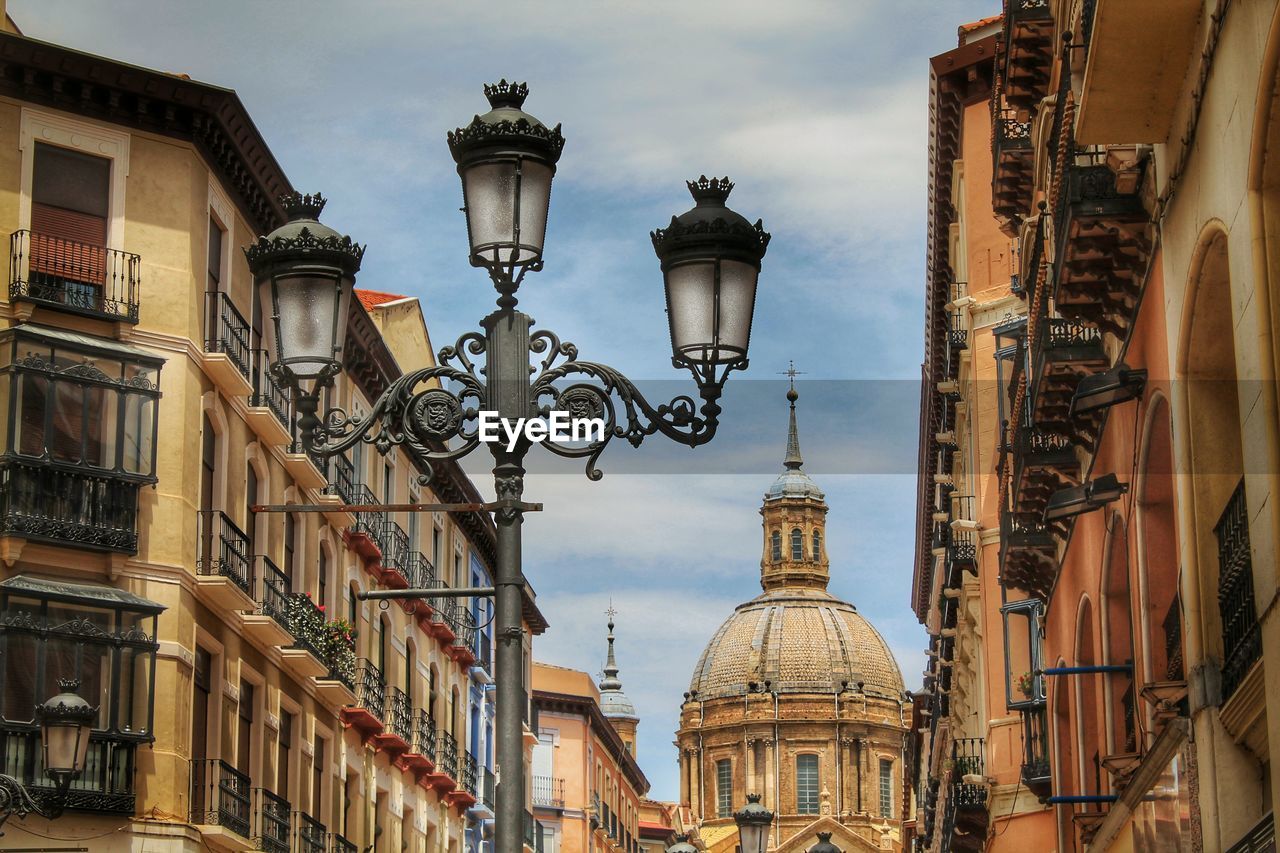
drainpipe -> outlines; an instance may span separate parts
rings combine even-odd
[[[776,689],[772,691],[774,706],[774,750],[775,754],[774,767],[774,796],[775,800],[773,837],[780,840],[780,824],[781,806],[780,775],[781,753],[779,716],[778,693]]]
[[[854,743],[855,749],[856,781],[857,781],[856,800],[857,811],[860,815],[863,810],[862,796],[863,770],[863,739],[857,738]]]

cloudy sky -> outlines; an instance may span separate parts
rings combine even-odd
[[[793,358],[799,371],[801,439],[807,470],[828,493],[832,591],[855,604],[890,640],[910,688],[919,686],[924,636],[908,606],[913,547],[917,383],[922,343],[928,57],[955,46],[957,25],[999,11],[999,0],[650,0],[644,3],[594,2],[231,2],[9,0],[7,9],[27,35],[236,89],[295,187],[331,197],[325,220],[369,245],[359,285],[420,297],[437,347],[473,328],[492,303],[487,279],[467,265],[460,192],[444,133],[487,109],[480,86],[503,77],[529,81],[528,110],[550,124],[561,122],[567,143],[555,180],[544,271],[526,280],[520,303],[543,326],[578,344],[583,357],[617,366],[663,400],[693,387],[671,367],[660,276],[647,232],[692,205],[682,181],[700,174],[732,176],[737,185],[729,203],[774,234],[762,272],[748,372],[732,379],[726,392],[724,424],[713,444],[693,451],[653,438],[645,448],[611,447],[602,461],[604,480],[590,484],[574,462],[534,459],[526,493],[548,509],[526,520],[525,567],[553,628],[535,644],[538,658],[596,673],[604,663],[604,610],[614,602],[622,679],[642,718],[639,757],[657,798],[677,796],[676,754],[671,745],[679,703],[700,649],[735,605],[758,592],[761,496],[780,468],[786,429],[785,383],[777,376]]]

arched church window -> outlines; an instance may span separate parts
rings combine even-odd
[[[772,534],[772,559],[775,563],[782,560],[782,541],[780,531],[775,530]]]
[[[822,536],[820,531],[814,530],[812,534],[812,557],[814,561],[819,561],[821,558],[821,548]]]
[[[791,559],[797,561],[803,559],[803,536],[801,530],[797,528],[792,530],[791,535]]]
[[[797,813],[804,815],[815,815],[819,813],[819,783],[818,756],[814,754],[801,754],[796,757],[796,795]]]

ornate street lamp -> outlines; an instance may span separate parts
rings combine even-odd
[[[832,833],[828,832],[819,832],[817,835],[819,841],[809,848],[808,853],[842,853],[844,852],[830,841]]]
[[[747,794],[748,804],[733,815],[738,828],[741,853],[766,853],[768,846],[771,825],[774,818],[774,814],[760,804],[760,794]]]
[[[273,373],[283,387],[295,389],[304,430],[313,426],[319,391],[342,370],[341,358],[355,277],[365,249],[317,220],[327,201],[318,193],[310,196],[292,193],[281,198],[289,221],[244,250],[255,281],[260,307],[267,320],[265,336]]]
[[[75,692],[81,683],[77,680],[63,679],[58,682],[63,692],[35,708],[36,721],[40,724],[44,772],[54,781],[54,793],[38,802],[19,780],[6,774],[0,774],[0,827],[13,815],[23,818],[32,812],[53,820],[62,814],[71,783],[79,778],[85,767],[92,726],[98,711]]]
[[[770,235],[724,205],[732,184],[727,178],[702,178],[688,183],[697,205],[650,235],[664,274],[674,365],[692,373],[702,405],[686,394],[656,405],[646,400],[632,381],[608,365],[579,360],[577,347],[548,330],[533,330],[533,318],[517,309],[516,291],[527,272],[541,270],[551,182],[564,141],[558,125],[552,129],[522,110],[528,86],[504,81],[484,88],[492,110],[447,135],[462,183],[471,264],[486,269],[498,294],[497,309],[480,321],[484,333],[468,332],[439,352],[437,365],[410,371],[391,383],[366,416],[355,418],[336,408],[317,418],[319,394],[339,372],[347,308],[363,248],[318,223],[320,196],[287,198],[290,222],[246,250],[265,314],[273,319],[267,343],[273,370],[292,391],[300,416],[301,440],[307,452],[327,457],[365,441],[384,453],[399,444],[426,473],[419,480],[430,482],[433,462],[462,458],[480,445],[479,412],[491,413],[506,423],[547,419],[554,411],[603,422],[604,434],[565,444],[551,434],[542,445],[559,456],[585,459],[588,478],[601,478],[596,462],[612,438],[624,438],[635,447],[655,432],[692,447],[710,441],[717,429],[723,385],[731,371],[745,369],[757,278]],[[497,537],[494,595],[496,602],[497,760],[503,771],[496,793],[496,853],[520,853],[524,787],[521,709],[525,694],[522,682],[520,530],[524,513],[537,507],[523,502],[524,459],[532,443],[526,435],[512,445],[490,443],[497,500],[485,507],[494,511]],[[372,590],[361,598],[423,598],[442,595],[440,589]]]

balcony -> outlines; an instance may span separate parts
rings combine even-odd
[[[286,647],[293,644],[294,638],[290,628],[290,581],[269,558],[260,555],[256,558],[254,608],[242,615],[244,635],[265,648],[277,646]]]
[[[1123,339],[1134,321],[1153,247],[1149,217],[1140,198],[1146,160],[1127,159],[1115,153],[1091,155],[1094,162],[1106,155],[1110,161],[1067,165],[1064,176],[1065,190],[1060,193],[1054,218],[1056,230],[1055,287],[1053,294],[1057,312],[1065,318],[1090,324]]]
[[[1024,754],[1021,769],[1021,781],[1033,794],[1042,800],[1051,795],[1052,783],[1049,758],[1049,748],[1045,706],[1041,704],[1034,707],[1021,709],[1023,728]]]
[[[478,816],[483,818],[495,816],[496,778],[491,770],[487,768],[480,768],[481,779],[480,784],[480,800],[473,810]]]
[[[266,350],[252,350],[251,389],[247,402],[248,406],[247,419],[250,426],[264,444],[278,446],[288,445],[291,439],[290,428],[292,411],[288,394],[268,371],[269,358]]]
[[[446,654],[458,663],[464,670],[470,667],[476,660],[476,617],[465,604],[457,603],[453,611],[452,620],[453,639],[445,650]]]
[[[288,801],[263,788],[254,789],[254,800],[252,838],[254,845],[251,849],[268,853],[291,853],[292,825],[292,811]]]
[[[984,742],[982,738],[965,738],[954,741],[952,745],[952,765],[949,798],[955,809],[951,846],[953,851],[982,850],[987,836],[987,828],[990,822],[987,804],[988,791],[985,782],[965,782],[966,778],[984,777]]]
[[[222,760],[209,759],[192,761],[190,821],[201,834],[206,844],[221,850],[241,851],[250,849],[251,821],[251,786],[249,778]]]
[[[331,845],[328,853],[359,853],[359,849],[357,845],[339,834],[333,833],[331,837]]]
[[[249,324],[235,306],[229,294],[221,292],[206,292],[204,352],[203,361],[205,370],[223,393],[232,398],[248,396],[252,391],[252,384],[250,380],[252,363],[251,332]]]
[[[285,600],[287,626],[293,642],[281,649],[283,665],[299,679],[320,678],[328,673],[329,665],[326,654],[328,643],[328,633],[324,613],[311,598],[309,593],[290,593]]]
[[[284,455],[284,466],[300,489],[321,490],[326,486],[328,481],[325,475],[326,465],[324,458],[305,448],[299,436],[300,432],[297,422],[297,414],[293,413],[293,422],[290,427],[292,436]]]
[[[317,503],[334,508],[326,508],[324,514],[327,521],[334,529],[344,531],[354,525],[356,521],[355,514],[336,508],[350,502],[349,498],[356,483],[356,477],[353,465],[347,457],[337,454],[325,459],[321,471],[325,479],[325,484],[321,486]]]
[[[85,760],[85,768],[80,778],[71,783],[65,806],[69,810],[132,815],[135,809],[134,775],[137,738],[129,738],[105,732],[93,731],[91,735]],[[40,733],[37,728],[6,722],[0,732],[3,738],[3,750],[0,771],[20,781],[38,803],[49,804],[54,796],[54,786],[43,771],[43,755]]]
[[[1053,37],[1054,25],[1048,0],[1004,0],[1004,27],[997,61],[1004,84],[1005,100],[1013,107],[1026,111],[1033,110],[1047,93],[1055,46]]]
[[[464,812],[477,803],[477,763],[470,750],[463,750],[459,760],[459,774],[456,778],[458,783],[457,788],[446,795],[446,802]]]
[[[1068,436],[1090,449],[1096,437],[1096,428],[1091,426],[1094,420],[1092,416],[1085,423],[1077,423],[1070,414],[1071,401],[1081,378],[1102,372],[1110,367],[1110,361],[1103,347],[1100,329],[1072,319],[1042,314],[1037,325],[1031,355],[1033,366],[1027,400],[1031,420],[1039,429]]]
[[[1009,235],[1015,234],[1030,212],[1034,186],[1034,152],[1031,141],[1030,121],[1021,119],[1018,111],[1004,104],[1003,93],[997,92],[992,101],[993,210]]]
[[[443,796],[457,788],[459,775],[458,762],[458,751],[456,739],[446,731],[438,731],[435,738],[436,756],[436,767],[421,780]]]
[[[416,772],[429,773],[434,769],[436,756],[436,724],[434,719],[426,709],[418,709],[413,712],[411,723],[411,738],[409,750],[398,760],[402,767]]]
[[[949,315],[948,342],[951,351],[961,351],[967,349],[968,341],[968,331],[965,316],[962,311],[951,311]]]
[[[297,812],[297,841],[294,853],[327,853],[328,832],[325,826],[319,821],[303,812]]]
[[[565,782],[563,778],[550,776],[532,775],[532,802],[534,806],[559,809],[563,809],[565,804],[564,793]]]
[[[137,526],[139,480],[111,474],[68,469],[49,462],[0,457],[0,537],[15,537],[94,550],[136,554],[138,549]]]
[[[402,589],[409,587],[409,571],[405,564],[410,552],[409,536],[398,523],[384,518],[377,527],[376,536],[381,552],[381,572],[380,581],[389,588]]]
[[[252,561],[249,538],[221,511],[210,510],[197,512],[199,538],[196,565],[196,582],[199,595],[224,613],[240,612],[254,609]]]
[[[1088,144],[1129,143],[1159,143],[1168,142],[1178,101],[1184,94],[1183,83],[1193,57],[1203,4],[1195,0],[1127,0],[1121,3],[1096,4],[1085,2],[1082,23],[1087,58],[1076,131],[1081,141]]]
[[[331,707],[340,708],[354,703],[357,699],[355,690],[357,667],[353,637],[335,633],[332,627],[326,624],[324,658],[328,670],[316,679],[316,689],[321,700]]]
[[[1218,597],[1223,635],[1223,653],[1222,688],[1223,696],[1229,698],[1244,679],[1247,672],[1261,656],[1261,639],[1254,594],[1250,539],[1243,479],[1229,500],[1214,529],[1218,541],[1219,563]]]
[[[1042,430],[1025,418],[1016,433],[1014,442],[1012,492],[1014,505],[1020,514],[1037,517],[1041,515],[1052,493],[1061,488],[1079,484],[1080,466],[1071,440],[1063,435]]]
[[[386,520],[385,513],[378,511],[362,511],[355,514],[356,523],[344,531],[343,535],[347,545],[358,553],[366,563],[366,568],[373,567],[372,571],[377,571],[383,557],[380,538],[383,526]],[[345,486],[349,490],[346,499],[346,504],[367,505],[380,503],[370,489],[362,483],[352,483]]]
[[[1027,516],[1006,510],[1001,515],[1001,541],[1002,579],[1006,586],[1023,590],[1036,597],[1047,599],[1053,587],[1057,574],[1057,542],[1050,529],[1038,516]]]
[[[356,666],[356,699],[354,705],[341,709],[340,714],[343,723],[357,729],[366,739],[381,732],[383,728],[386,686],[381,671],[368,659],[359,659]]]
[[[477,628],[477,649],[476,658],[470,671],[471,676],[481,683],[488,684],[493,682],[492,638],[487,631]]]
[[[139,277],[140,259],[138,255],[24,230],[11,234],[10,301],[23,302],[89,317],[131,324],[139,322]]]
[[[384,708],[385,712],[381,718],[384,724],[383,730],[370,738],[371,743],[378,749],[387,752],[395,759],[409,750],[413,737],[412,727],[413,713],[410,697],[400,688],[393,686],[387,689]]]
[[[428,598],[429,613],[427,615],[426,624],[422,626],[426,632],[436,637],[440,642],[446,646],[446,650],[450,649],[457,635],[454,629],[455,621],[455,610],[460,606],[455,599],[441,596]]]

